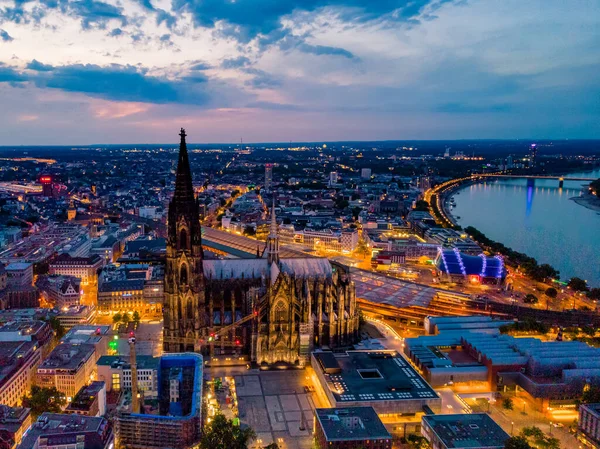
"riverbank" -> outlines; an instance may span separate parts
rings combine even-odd
[[[594,211],[600,213],[600,198],[590,193],[586,193],[580,196],[576,197],[569,198],[577,204],[586,208]]]

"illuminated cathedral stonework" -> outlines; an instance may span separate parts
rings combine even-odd
[[[201,230],[198,204],[194,196],[184,131],[182,128],[175,192],[169,206],[164,308],[164,348],[166,352],[195,351],[211,356],[237,357],[248,356],[249,360],[260,365],[286,364],[300,367],[306,365],[312,348],[325,346],[332,348],[351,345],[357,340],[359,320],[354,284],[347,269],[323,258],[311,257],[280,257],[278,232],[274,209],[271,213],[271,226],[264,255],[251,259],[204,260],[201,243]]]

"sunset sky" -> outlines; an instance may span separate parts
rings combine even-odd
[[[193,142],[234,142],[359,140],[489,138],[600,138],[600,0],[433,0],[37,0],[0,0],[0,145],[30,144],[165,143],[175,141],[179,127],[185,127]]]

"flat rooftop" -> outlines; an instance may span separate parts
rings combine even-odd
[[[122,356],[118,355],[112,356],[106,355],[100,357],[97,362],[97,366],[110,366],[114,369],[131,369],[129,356]],[[143,369],[151,369],[158,370],[160,366],[160,358],[144,355],[136,355],[137,368],[138,370]]]
[[[426,399],[435,399],[439,398],[437,394],[400,354],[395,351],[347,351],[346,353],[334,354],[339,371],[331,368],[332,360],[330,352],[316,352],[312,354],[321,366],[313,367],[317,369],[321,369],[327,381],[328,386],[337,402],[355,402],[363,401],[371,403],[375,401]]]
[[[54,349],[46,359],[40,364],[38,369],[61,369],[76,370],[87,360],[92,357],[95,351],[95,346],[91,344],[80,344],[62,343],[57,346]]]
[[[315,412],[318,422],[322,429],[327,441],[367,440],[370,439],[391,439],[392,437],[385,427],[372,407],[350,407],[348,408],[332,408],[316,409]]]
[[[510,436],[488,415],[484,413],[477,414],[428,415],[422,417],[423,422],[427,423],[440,440],[449,448],[504,448],[504,443]]]

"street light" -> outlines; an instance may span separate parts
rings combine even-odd
[[[511,422],[511,436],[514,435],[514,422]]]

